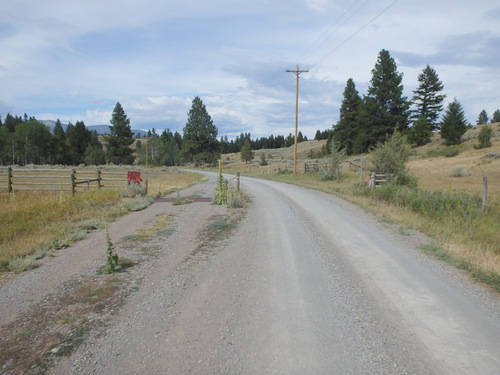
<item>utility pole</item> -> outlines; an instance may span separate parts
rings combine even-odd
[[[295,177],[297,170],[297,154],[298,132],[298,106],[299,84],[299,77],[300,73],[308,72],[308,70],[299,70],[298,64],[296,70],[286,70],[286,72],[291,72],[296,74],[296,103],[295,124],[295,133],[294,154],[294,169],[293,174]]]

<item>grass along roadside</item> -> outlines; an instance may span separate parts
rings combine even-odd
[[[0,204],[3,209],[0,213],[0,274],[5,275],[7,271],[17,272],[31,268],[35,265],[35,261],[51,251],[61,249],[81,239],[90,231],[104,228],[104,223],[113,221],[130,211],[142,209],[148,206],[151,198],[129,198],[126,191],[110,190],[103,190],[75,194],[73,198],[70,193],[58,192],[15,192],[14,194],[0,193]],[[181,172],[175,169],[171,171],[164,169],[152,169],[143,172],[144,177],[148,178],[150,196],[157,196],[188,187],[206,179],[197,173]]]

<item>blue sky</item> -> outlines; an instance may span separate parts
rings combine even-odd
[[[490,117],[500,105],[500,5],[497,0],[477,0],[473,2],[461,0],[251,0],[113,0],[18,0],[1,2],[0,11],[0,115],[26,113],[40,120],[84,121],[86,125],[108,124],[115,104],[119,100],[130,119],[133,128],[182,131],[194,96],[200,96],[221,134],[231,138],[243,132],[250,132],[253,138],[294,132],[295,119],[295,75],[285,70],[297,68],[310,70],[300,76],[299,131],[312,138],[317,129],[326,130],[337,122],[346,80],[353,78],[361,95],[365,94],[380,50],[387,49],[404,75],[405,96],[411,97],[418,84],[417,78],[427,64],[434,68],[443,82],[447,103],[455,98],[463,105],[468,120],[474,125],[481,110],[485,109]]]

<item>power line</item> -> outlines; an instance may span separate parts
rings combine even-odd
[[[297,59],[299,63],[302,59],[319,43],[318,47],[326,42],[330,38],[349,20],[361,9],[371,0],[368,0],[360,7],[349,17],[327,37],[320,43],[320,40],[330,32],[332,28],[338,24],[349,12],[360,0],[356,0],[330,27],[318,37],[314,43]]]
[[[356,36],[356,35],[367,27],[374,21],[393,6],[400,0],[394,0],[390,5],[385,8],[374,17],[367,23],[357,30],[326,55],[315,63],[312,65],[317,65],[335,52],[339,49],[349,41]]]

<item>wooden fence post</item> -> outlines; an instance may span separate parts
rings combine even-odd
[[[8,169],[8,192],[11,193],[13,191],[12,186],[12,169],[10,166]]]
[[[363,173],[363,160],[361,160],[360,167],[360,187],[363,183],[364,178]]]
[[[487,201],[487,197],[488,183],[488,179],[487,177],[483,177],[483,179],[482,204],[483,208],[486,205]]]
[[[240,190],[240,172],[237,172],[237,192],[241,191]]]
[[[375,185],[375,172],[372,172],[370,179],[369,186],[370,189],[374,189]]]
[[[75,181],[76,179],[75,174],[76,172],[74,168],[70,176],[71,180],[71,188],[72,196],[74,196],[76,191],[76,185]]]
[[[97,170],[97,182],[98,190],[102,189],[101,188],[101,170]]]

